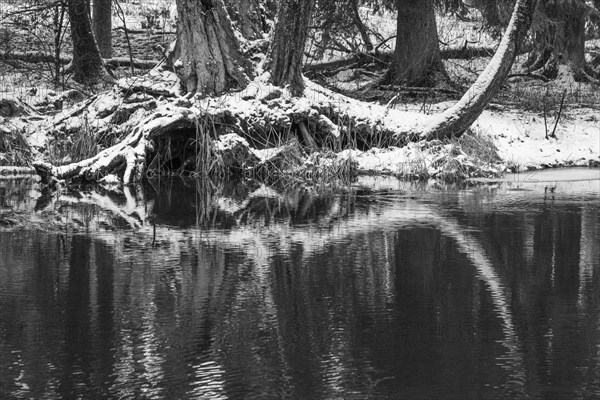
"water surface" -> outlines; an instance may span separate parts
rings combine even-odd
[[[263,186],[168,180],[121,192],[93,189],[55,194],[43,193],[36,183],[0,182],[0,398],[319,399],[480,399],[484,398],[587,399],[600,398],[600,181],[591,176],[581,180],[512,178],[508,181],[467,188],[452,188],[365,179],[349,187],[330,191],[277,190]]]

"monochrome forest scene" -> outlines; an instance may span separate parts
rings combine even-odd
[[[600,399],[600,0],[0,0],[0,399]]]

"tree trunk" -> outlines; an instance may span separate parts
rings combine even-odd
[[[529,71],[537,71],[551,78],[557,78],[560,69],[569,71],[576,80],[583,77],[586,65],[585,56],[585,28],[587,8],[584,0],[550,0],[542,3],[540,8],[544,18],[534,35],[535,49],[530,59]]]
[[[178,22],[178,43],[181,54],[182,68],[180,72],[181,78],[188,92],[194,92],[217,95],[233,88],[243,88],[248,82],[249,64],[243,57],[223,0],[177,0]]]
[[[263,6],[262,1],[258,0],[225,0],[229,15],[232,20],[243,37],[248,40],[252,40],[261,39],[265,33],[269,32],[269,20],[273,18],[272,11],[268,6]]]
[[[94,0],[92,8],[92,24],[97,44],[102,58],[112,58],[112,0]]]
[[[482,14],[486,23],[490,25],[495,27],[501,25],[501,20],[498,8],[497,0],[479,0],[476,6]]]
[[[383,81],[409,86],[433,86],[442,77],[446,78],[446,73],[440,56],[439,43],[434,9],[433,0],[395,0],[398,12],[396,45],[393,62]]]
[[[301,71],[306,41],[315,0],[285,0],[280,2],[270,46],[267,66],[271,73],[271,80],[274,85],[280,86],[289,85],[291,93],[295,96],[301,96],[305,87]]]
[[[73,57],[72,66],[74,74],[73,79],[77,82],[85,84],[93,84],[98,82],[102,77],[107,75],[98,47],[93,34],[90,19],[88,0],[68,0],[68,9],[70,21],[73,46]]]
[[[546,9],[550,18],[554,20],[558,21],[558,29],[555,30],[555,42],[554,49],[559,64],[567,65],[576,75],[585,68],[585,33],[586,5],[584,0],[555,0],[552,2],[547,3]]]
[[[350,4],[351,8],[352,18],[355,25],[361,36],[363,43],[365,47],[365,52],[373,52],[374,46],[372,42],[367,29],[361,18],[360,13],[360,7],[359,0],[353,0]]]
[[[438,116],[434,117],[421,133],[421,137],[429,140],[434,139],[440,139],[462,134],[472,125],[499,90],[507,77],[520,47],[527,36],[538,0],[517,0],[511,19],[495,55],[477,80],[462,97],[457,104]]]

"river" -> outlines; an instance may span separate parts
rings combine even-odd
[[[393,179],[365,178],[345,187],[312,189],[266,187],[262,185],[168,179],[121,191],[93,187],[46,194],[35,181],[0,181],[0,398],[237,399],[585,399],[600,398],[600,176],[597,170],[580,170],[577,179],[560,171],[506,177],[504,181],[459,187],[399,182]]]

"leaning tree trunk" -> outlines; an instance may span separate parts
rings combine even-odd
[[[438,116],[434,117],[421,133],[421,137],[428,140],[445,138],[461,134],[469,128],[481,114],[485,108],[500,89],[510,71],[519,49],[526,37],[531,24],[534,12],[537,6],[538,0],[517,0],[511,19],[498,48],[489,64],[476,81],[455,105]]]
[[[243,57],[223,0],[177,0],[178,22],[178,43],[182,65],[180,76],[188,92],[193,92],[218,95],[232,88],[243,88],[248,82],[249,64]]]
[[[103,58],[112,58],[112,0],[94,0],[92,4],[92,23],[95,36],[100,53]]]
[[[77,82],[85,84],[93,84],[98,82],[102,77],[107,75],[98,47],[93,34],[89,14],[89,5],[88,0],[68,0],[68,10],[70,21],[73,46],[73,57],[71,66],[74,73],[73,79]]]
[[[303,77],[301,72],[305,46],[310,22],[314,5],[314,0],[285,0],[280,2],[270,46],[267,66],[271,73],[271,80],[274,85],[280,86],[289,85],[291,93],[295,96],[301,96],[304,89]]]
[[[433,0],[395,0],[398,12],[396,45],[392,64],[383,81],[409,86],[432,86],[442,78],[447,76],[441,59]]]

